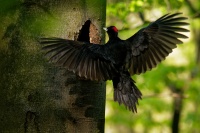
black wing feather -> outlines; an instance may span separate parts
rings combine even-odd
[[[89,43],[70,40],[63,39],[59,38],[43,38],[39,41],[43,46],[42,50],[46,51],[46,55],[52,63],[53,62],[60,66],[66,67],[67,69],[72,71],[79,75],[80,77],[84,77],[88,79],[95,80],[105,80],[112,79],[113,77],[117,72],[113,63],[108,59],[107,60],[108,55],[105,55],[106,46],[104,45],[93,44]]]
[[[189,38],[181,33],[185,32],[189,32],[190,31],[180,26],[184,26],[188,25],[188,23],[183,21],[187,19],[188,18],[179,16],[182,13],[175,13],[173,14],[167,14],[161,17],[154,22],[152,23],[148,26],[147,27],[140,30],[135,34],[131,37],[126,40],[130,46],[129,46],[132,51],[132,54],[130,58],[130,65],[129,70],[131,74],[138,74],[146,72],[147,70],[151,70],[153,68],[163,60],[171,53],[173,49],[177,47],[176,45],[179,44],[184,43],[179,39],[182,38]]]

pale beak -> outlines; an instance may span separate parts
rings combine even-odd
[[[106,27],[102,28],[106,31],[108,31],[108,29]]]

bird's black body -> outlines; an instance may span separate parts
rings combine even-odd
[[[188,38],[179,32],[188,32],[188,30],[181,27],[189,24],[183,21],[188,18],[178,16],[182,13],[176,13],[174,14],[167,14],[163,16],[148,26],[140,30],[135,34],[126,40],[121,40],[118,36],[118,32],[117,28],[113,26],[106,28],[109,37],[109,41],[105,45],[91,44],[91,43],[75,41],[57,38],[43,38],[41,41],[42,44],[47,44],[42,48],[47,51],[46,55],[48,56],[50,61],[54,62],[59,65],[66,67],[68,70],[72,71],[81,77],[84,77],[91,80],[112,80],[114,89],[114,100],[119,102],[119,104],[124,104],[129,110],[137,112],[136,105],[138,100],[142,95],[141,93],[134,83],[135,83],[130,75],[143,73],[153,68],[165,58],[168,54],[172,52],[172,49],[176,47],[176,43],[177,44],[183,43],[177,38]]]

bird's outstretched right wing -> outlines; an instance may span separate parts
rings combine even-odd
[[[187,19],[188,18],[179,16],[182,13],[175,13],[173,14],[167,14],[161,17],[154,22],[152,23],[148,26],[140,30],[135,34],[126,40],[130,46],[131,52],[130,63],[129,70],[131,74],[138,74],[146,72],[148,70],[150,70],[156,66],[169,55],[176,46],[176,44],[180,44],[183,42],[178,38],[186,38],[188,37],[180,33],[186,32],[190,31],[180,26],[184,26],[188,25],[188,23],[183,21]]]
[[[39,42],[43,45],[42,49],[46,51],[46,56],[50,59],[48,60],[52,62],[59,66],[62,66],[73,72],[77,74],[81,77],[85,77],[86,79],[97,80],[106,80],[111,79],[115,75],[117,71],[114,66],[107,58],[108,57],[106,54],[105,49],[106,49],[105,45],[101,45],[89,43],[70,40],[58,38],[42,38]]]

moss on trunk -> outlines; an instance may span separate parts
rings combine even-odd
[[[0,98],[1,96],[0,105],[1,108],[0,113],[0,131],[9,133],[16,132],[22,133],[23,132],[45,132],[62,133],[60,132],[72,133],[79,132],[83,133],[96,132],[104,132],[105,98],[105,82],[100,82],[85,80],[81,79],[72,73],[67,71],[63,68],[57,67],[48,63],[40,49],[41,47],[38,42],[39,37],[59,37],[71,39],[78,39],[82,27],[88,19],[90,23],[86,28],[89,28],[89,40],[98,43],[104,43],[104,33],[101,28],[105,25],[105,15],[106,1],[104,0],[99,1],[83,0],[59,0],[55,1],[45,0],[40,1],[36,0],[25,0],[23,3],[17,4],[16,9],[13,14],[6,14],[6,16],[1,16],[3,21],[0,27],[2,31],[0,38],[2,38],[0,48],[0,76],[0,91],[1,89]],[[6,18],[10,16],[11,19]]]

